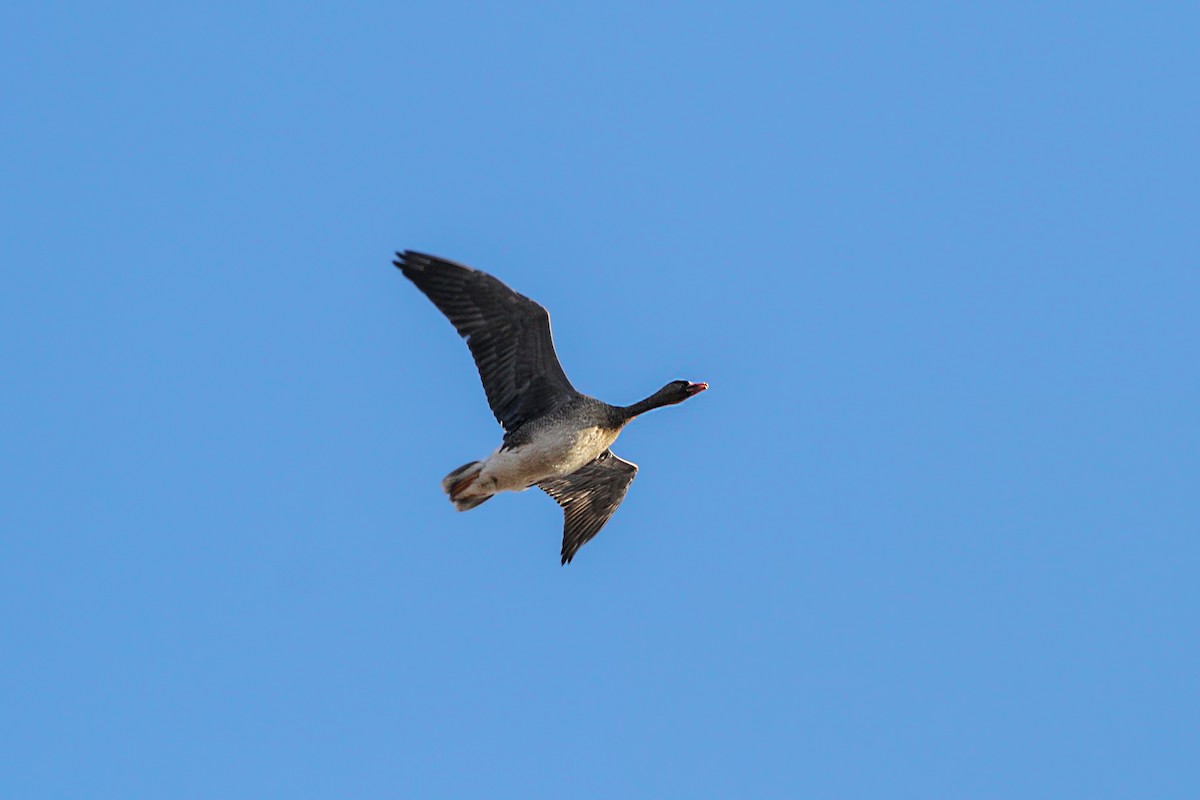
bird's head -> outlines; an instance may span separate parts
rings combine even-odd
[[[679,403],[705,390],[709,387],[707,383],[696,383],[685,380],[676,380],[665,385],[659,392],[664,405]]]

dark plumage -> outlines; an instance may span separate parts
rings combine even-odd
[[[569,563],[578,549],[595,535],[613,514],[623,499],[638,470],[638,466],[623,459],[606,450],[593,461],[571,474],[542,481],[537,484],[562,507],[564,512],[564,533],[561,555],[562,564]]]
[[[637,471],[636,465],[619,458],[608,449],[626,423],[648,410],[680,402],[706,389],[708,384],[675,380],[641,402],[628,406],[613,406],[577,392],[566,377],[554,351],[548,312],[536,302],[515,292],[490,275],[450,261],[410,251],[399,253],[394,263],[444,313],[467,343],[477,366],[492,411],[506,432],[503,443],[488,459],[464,465],[443,478],[443,487],[459,511],[476,507],[500,491],[521,490],[537,484],[564,509],[563,564],[569,563],[578,549],[599,531],[619,506]]]
[[[394,263],[447,317],[467,343],[475,360],[492,411],[506,432],[511,433],[528,420],[545,414],[565,397],[579,396],[563,372],[553,348],[548,312],[536,302],[513,291],[491,275],[448,261],[405,250]]]

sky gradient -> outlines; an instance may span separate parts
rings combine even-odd
[[[1186,4],[607,3],[71,4],[44,2],[0,11],[5,133],[0,142],[3,279],[0,498],[0,796],[8,798],[1020,798],[1192,798],[1200,796],[1200,591],[1200,321],[1200,102],[1200,13]],[[389,260],[408,247],[487,269],[551,310],[559,358],[580,391],[628,404],[676,378],[710,382],[708,393],[635,421],[612,449],[642,467],[621,509],[569,567],[558,566],[562,512],[539,491],[506,496],[456,515],[437,484],[446,471],[489,452],[500,440],[464,342]]]

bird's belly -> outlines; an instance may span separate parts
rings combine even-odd
[[[499,449],[487,458],[480,477],[486,481],[494,481],[494,491],[519,491],[545,479],[571,474],[592,461],[608,448],[616,438],[618,432],[598,427],[592,427],[579,430],[551,431],[529,443],[510,449]]]

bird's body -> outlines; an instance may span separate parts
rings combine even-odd
[[[458,510],[471,510],[502,491],[520,491],[537,484],[564,508],[563,564],[570,562],[575,552],[603,526],[621,502],[638,468],[608,450],[627,422],[650,409],[679,402],[707,388],[707,384],[675,381],[633,406],[614,406],[577,392],[565,376],[554,352],[547,311],[535,302],[515,292],[490,275],[456,263],[406,250],[394,263],[442,310],[469,344],[494,413],[506,432],[502,445],[484,460],[467,463],[446,476],[441,484]]]
[[[481,463],[477,479],[458,493],[456,497],[468,498],[505,491],[521,491],[547,479],[569,475],[593,461],[613,443],[619,434],[619,429],[597,425],[581,425],[579,421],[566,417],[560,417],[526,433],[533,434],[513,444],[503,444]]]

